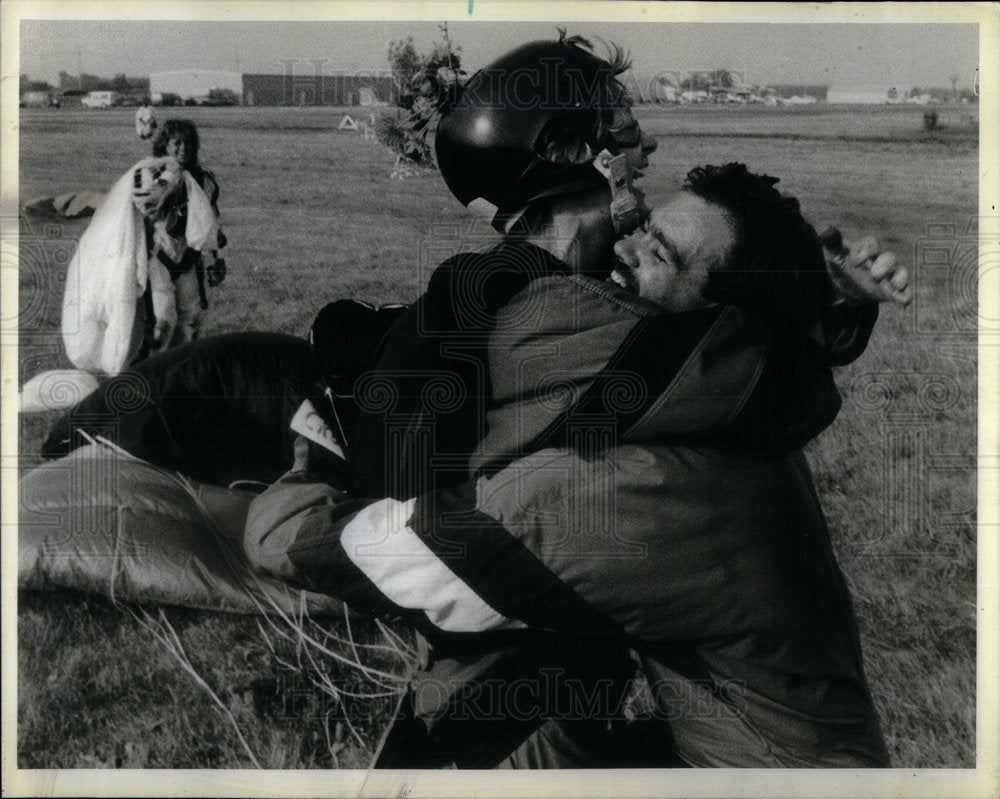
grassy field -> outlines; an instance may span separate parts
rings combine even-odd
[[[913,267],[918,297],[909,309],[885,308],[867,354],[836,375],[845,400],[839,419],[807,450],[841,563],[853,592],[870,680],[894,760],[899,768],[971,767],[975,764],[976,550],[976,307],[977,119],[975,106],[939,107],[941,131],[922,132],[922,109],[909,107],[639,108],[636,116],[660,144],[643,186],[651,201],[667,196],[693,165],[737,160],[778,177],[818,227],[833,221],[848,234],[877,233]],[[269,648],[254,619],[172,608],[163,611],[195,669],[216,694],[213,700],[129,609],[81,595],[22,593],[18,610],[18,760],[20,767],[249,767],[291,768],[364,766],[390,711],[390,697],[367,699],[356,730],[341,725],[282,647]],[[434,174],[394,180],[392,155],[358,133],[336,130],[344,111],[325,108],[161,109],[159,117],[190,116],[200,125],[203,162],[217,173],[227,236],[230,277],[214,294],[203,333],[267,329],[303,335],[317,310],[332,298],[354,297],[376,303],[414,300],[439,254],[488,243]],[[21,110],[20,199],[87,188],[102,190],[146,152],[133,135],[130,109],[93,110]],[[20,379],[66,364],[58,330],[65,267],[85,223],[21,221]],[[51,414],[21,418],[21,468],[33,465]],[[374,626],[354,621],[356,640],[375,645],[384,637]],[[364,691],[352,672],[333,676]],[[343,619],[331,621],[331,631],[344,634]]]

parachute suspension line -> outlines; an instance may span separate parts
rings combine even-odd
[[[334,419],[336,422],[340,440],[344,448],[349,451],[350,446],[334,401],[335,394],[329,386],[324,387],[324,394],[328,400]],[[343,395],[347,398],[353,398],[353,395]]]
[[[109,592],[110,600],[116,608],[120,607],[115,594],[115,588],[117,576],[121,560],[121,540],[123,536],[123,513],[125,509],[121,504],[116,507],[116,526],[114,546],[109,581]]]
[[[387,687],[379,678],[390,683],[405,683],[406,678],[365,665],[359,661],[344,656],[326,647],[306,630],[306,623],[318,627],[304,612],[301,620],[295,618],[278,605],[273,598],[260,588],[259,578],[245,563],[245,557],[232,541],[224,535],[216,519],[206,507],[191,482],[182,474],[174,472],[173,476],[191,497],[211,530],[216,536],[228,564],[246,591],[248,596],[257,607],[266,623],[272,627],[275,633],[287,640],[288,635],[277,626],[272,619],[276,614],[295,635],[299,647],[310,645],[322,653],[353,669],[361,671],[367,677],[383,687]],[[250,576],[255,584],[251,584],[246,575]]]
[[[270,485],[266,482],[249,479],[237,479],[228,484],[227,488],[232,489],[239,489],[242,486],[266,488]]]
[[[390,648],[401,653],[401,655],[410,665],[415,667],[418,655],[416,650],[411,646],[397,633],[380,619],[375,619],[375,623],[382,635],[389,643]]]
[[[76,432],[89,444],[104,449],[109,450],[116,455],[134,461],[145,463],[146,462],[130,453],[105,437],[100,435],[92,435],[79,428]]]
[[[118,572],[121,567],[121,555],[123,532],[123,515],[126,509],[122,504],[118,504],[115,509],[115,516],[116,520],[114,545],[109,580],[109,597],[113,607],[121,608],[116,595],[116,584]],[[94,436],[82,429],[77,431],[87,443],[98,448],[106,456],[111,455],[135,460],[139,460],[117,445],[100,435]]]
[[[356,642],[345,605],[346,639],[329,632],[309,616],[304,593],[299,594],[298,611],[288,612],[263,588],[259,577],[252,571],[241,548],[226,534],[218,520],[206,505],[192,481],[180,472],[167,472],[190,498],[214,536],[235,579],[258,610],[257,626],[264,643],[277,662],[290,669],[308,673],[311,683],[343,708],[345,697],[368,701],[397,696],[396,708],[404,700],[409,678],[416,666],[417,653],[400,635],[379,619],[375,622],[386,644],[366,644]],[[256,768],[261,768],[235,718],[204,678],[198,674],[185,653],[178,637],[161,609],[159,621],[140,607],[141,617],[131,607],[125,606],[131,615],[163,644],[183,669],[208,694],[233,726],[244,749]],[[320,654],[354,671],[373,685],[374,691],[356,692],[337,687],[316,659]],[[105,438],[80,431],[87,442],[99,448],[109,455],[157,468]],[[361,649],[391,655],[404,665],[405,674],[397,674],[362,663]],[[346,713],[342,715],[343,723],[364,752],[373,752]],[[119,507],[115,554],[116,564],[123,544],[123,507]],[[281,656],[274,639],[286,641],[294,646],[294,662]],[[327,742],[331,756],[336,763],[339,739]],[[388,733],[386,729],[370,761],[374,763]],[[350,657],[334,650],[330,645],[349,649]],[[112,582],[112,600],[117,605]],[[112,581],[116,578],[116,570],[112,571]],[[275,623],[276,615],[282,624]]]
[[[110,588],[111,602],[118,608],[124,607],[134,619],[158,640],[197,684],[206,691],[220,712],[232,725],[240,743],[255,768],[260,769],[260,764],[245,738],[235,718],[216,693],[190,662],[175,631],[160,607],[158,620],[140,606],[138,614],[132,607],[120,605],[115,595],[115,581],[121,554],[122,524],[122,512],[126,509],[119,505],[116,512],[116,532]],[[145,462],[102,436],[94,436],[81,429],[79,432],[89,444],[94,445],[108,455],[141,463]],[[201,511],[206,514],[205,508],[195,497]],[[187,483],[188,492],[193,494],[193,488]],[[181,484],[185,486],[186,482],[182,477]]]
[[[182,463],[183,459],[181,453],[181,449],[174,436],[171,427],[168,423],[161,406],[159,402],[151,402],[153,407],[161,424],[162,428],[166,433],[173,450],[173,454],[177,463]],[[200,286],[203,292],[203,286]]]
[[[262,768],[245,738],[233,714],[212,688],[190,663],[179,637],[167,618],[162,608],[159,609],[159,618],[155,619],[145,609],[139,608],[141,616],[130,607],[128,609],[132,616],[156,638],[160,641],[198,685],[208,693],[220,712],[232,725],[239,741],[254,767],[258,769]]]
[[[367,770],[369,774],[373,771],[392,730],[392,724],[390,724],[383,733],[369,763]],[[407,695],[404,691],[399,697],[390,717],[392,719],[399,718],[403,703]]]
[[[344,708],[342,696],[359,696],[335,687],[326,672],[317,663],[309,646],[303,648],[312,669],[308,671],[312,684],[334,698]],[[341,715],[345,723],[363,750],[370,753],[371,750],[349,719],[349,713],[345,712]],[[387,695],[393,695],[398,692],[393,691]]]

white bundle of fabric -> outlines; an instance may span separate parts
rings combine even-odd
[[[37,375],[25,383],[20,392],[20,409],[22,413],[33,413],[54,410],[64,410],[72,407],[98,389],[99,383],[91,373],[80,370],[51,370]]]
[[[69,265],[62,315],[62,338],[70,361],[80,369],[110,375],[119,374],[142,341],[142,325],[137,310],[148,281],[152,290],[154,313],[158,322],[176,322],[174,290],[169,271],[157,259],[149,259],[143,217],[152,219],[155,227],[180,203],[187,202],[187,220],[182,244],[199,251],[216,242],[216,223],[209,199],[190,174],[173,158],[144,158],[119,179],[95,213]]]

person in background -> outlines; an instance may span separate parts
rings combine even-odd
[[[147,224],[147,243],[150,254],[166,266],[173,280],[176,298],[177,322],[169,341],[156,343],[160,349],[198,339],[203,312],[208,308],[207,286],[214,287],[222,283],[228,270],[225,261],[218,253],[226,244],[226,238],[219,224],[220,215],[218,205],[220,190],[215,174],[201,165],[198,158],[200,141],[196,126],[191,120],[172,119],[165,122],[153,140],[152,153],[154,157],[172,157],[187,171],[209,199],[217,228],[216,246],[207,250],[212,260],[207,265],[204,253],[185,246],[182,233],[186,224],[188,208],[184,202],[176,204],[169,217],[160,225]]]
[[[143,140],[147,140],[153,136],[157,127],[157,123],[153,109],[151,105],[149,97],[144,97],[141,105],[137,110],[135,114],[135,130],[138,137]]]

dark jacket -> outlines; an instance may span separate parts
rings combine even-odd
[[[246,540],[252,558],[270,571],[372,610],[394,609],[437,638],[543,629],[622,642],[691,682],[714,686],[709,693],[788,765],[880,765],[885,755],[864,675],[853,611],[800,446],[832,422],[840,402],[828,365],[839,356],[811,341],[777,341],[762,323],[731,307],[668,314],[610,284],[571,274],[539,250],[508,248],[502,262],[485,255],[486,269],[467,277],[454,262],[436,274],[430,290],[400,330],[408,370],[388,370],[392,406],[382,406],[384,439],[368,453],[409,452],[386,469],[424,462],[420,492],[404,471],[387,498],[362,507],[300,473],[289,475],[256,500]],[[713,766],[711,748],[704,749],[698,712],[671,719],[681,756],[691,763]],[[486,330],[478,337],[461,328],[469,298],[481,298]],[[831,339],[852,347],[871,330],[867,311],[861,321]],[[437,369],[414,369],[418,352],[440,352]],[[448,427],[462,418],[479,440],[463,460],[460,441],[470,433],[468,426]],[[427,322],[445,305],[444,327]],[[530,265],[526,271],[499,270],[501,263]],[[495,284],[509,289],[498,303]]]

